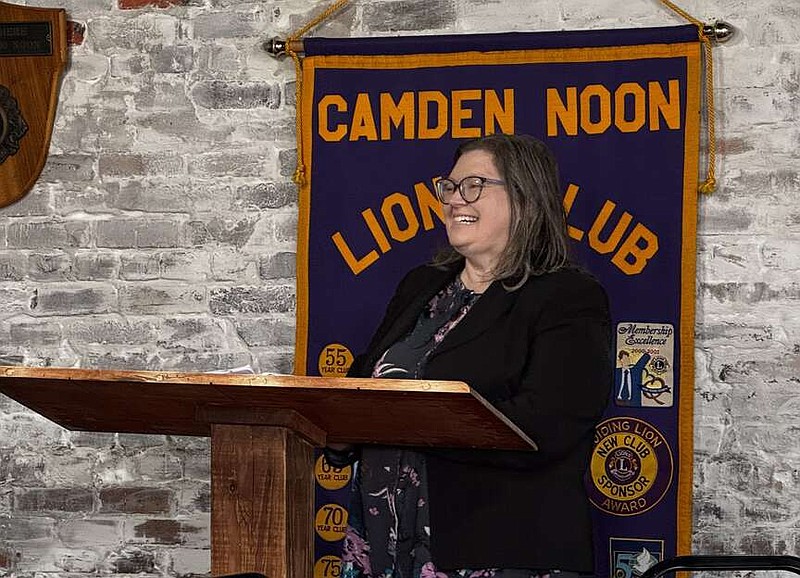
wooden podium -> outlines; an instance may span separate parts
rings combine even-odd
[[[0,367],[0,392],[70,430],[211,436],[211,525],[212,573],[260,572],[271,578],[310,578],[313,573],[313,529],[314,505],[313,448],[330,442],[532,450],[536,444],[468,386],[462,382],[326,378],[277,375],[216,374],[11,367]]]

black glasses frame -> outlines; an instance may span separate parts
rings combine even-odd
[[[465,177],[458,182],[446,177],[440,178],[435,185],[437,197],[442,204],[448,204],[457,189],[462,199],[467,205],[476,202],[480,197],[486,185],[506,185],[505,181],[486,177],[472,175]],[[465,192],[465,182],[473,180],[467,184],[475,185],[478,180],[477,187],[478,191],[473,199],[468,198]],[[451,191],[445,192],[441,187],[449,183],[453,187]]]

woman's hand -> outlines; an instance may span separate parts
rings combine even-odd
[[[328,443],[323,450],[326,461],[335,468],[342,468],[353,464],[359,457],[359,450],[354,444],[338,443]]]

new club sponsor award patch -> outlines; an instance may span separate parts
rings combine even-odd
[[[671,450],[664,436],[653,426],[642,420],[628,417],[619,417],[606,420],[596,427],[595,442],[590,465],[591,484],[589,490],[590,499],[595,506],[606,513],[618,516],[633,516],[649,510],[663,498],[670,485],[673,475],[673,459]]]

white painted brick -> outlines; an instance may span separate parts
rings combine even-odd
[[[727,57],[719,64],[723,68],[721,76],[725,79],[725,86],[733,88],[762,88],[776,86],[780,87],[787,82],[796,82],[798,61],[796,52],[789,50],[776,51],[774,46],[750,46],[740,44],[725,47]]]
[[[778,124],[792,122],[797,119],[797,104],[790,93],[779,87],[749,88],[737,88],[733,87],[721,89],[717,101],[722,111],[721,121],[718,128],[723,131],[728,130],[740,131],[752,126],[767,124]]]
[[[202,448],[195,449],[186,452],[187,458],[186,481],[177,493],[177,510],[180,516],[199,515],[203,513],[210,518],[210,452],[207,438],[194,438],[207,444]],[[206,481],[198,481],[200,479]]]
[[[205,287],[195,287],[181,283],[154,282],[143,284],[127,284],[119,287],[119,297],[120,309],[125,312],[134,314],[173,313],[198,313],[207,311],[207,299]]]
[[[69,520],[60,524],[58,530],[58,536],[65,545],[71,548],[79,547],[90,548],[105,545],[111,545],[120,544],[122,537],[122,522],[118,519],[93,518],[81,520]]]
[[[211,275],[213,280],[221,282],[228,281],[234,281],[246,283],[255,283],[258,275],[258,267],[256,257],[243,252],[237,249],[223,249],[211,253],[210,260]]]
[[[209,572],[211,562],[209,549],[178,548],[172,552],[173,570],[179,575],[205,574]]]
[[[93,49],[102,54],[122,48],[129,49],[139,49],[143,46],[149,46],[174,43],[177,39],[178,23],[176,18],[157,12],[143,11],[136,13],[124,12],[92,19],[88,27],[87,44]]]
[[[106,313],[116,309],[117,305],[117,293],[115,287],[102,283],[54,283],[41,286],[35,290],[35,295],[31,297],[30,310],[33,315],[40,316],[49,316],[60,315],[67,316]]]

